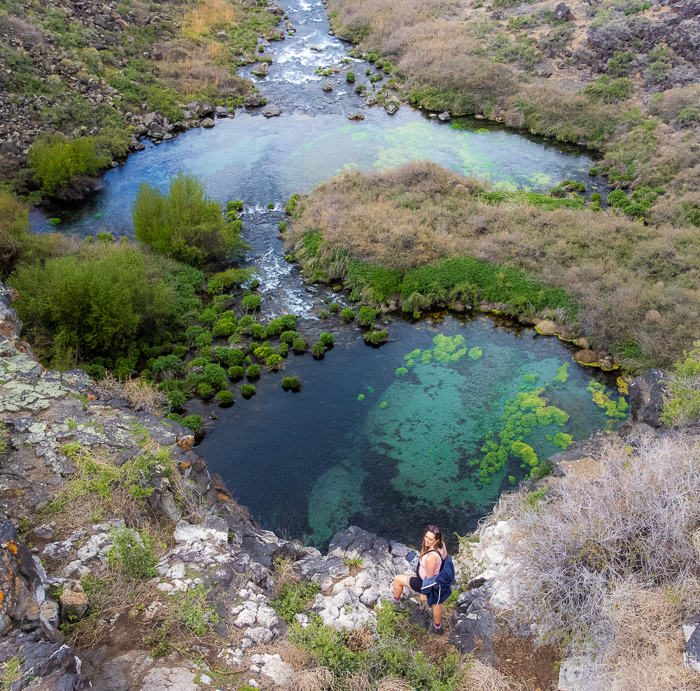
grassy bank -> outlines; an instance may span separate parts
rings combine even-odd
[[[329,17],[337,35],[358,44],[358,53],[386,71],[410,97],[412,104],[434,111],[482,115],[542,135],[599,149],[606,154],[599,170],[616,187],[664,188],[661,199],[654,199],[653,222],[700,225],[699,175],[700,151],[700,90],[697,85],[700,63],[696,52],[685,49],[692,24],[675,25],[667,8],[657,1],[606,0],[591,6],[578,5],[569,18],[555,15],[553,2],[532,2],[525,13],[511,0],[478,0],[474,2],[425,2],[361,0],[351,3],[328,0]]]
[[[671,364],[700,337],[698,277],[700,266],[696,229],[668,225],[652,226],[632,220],[618,210],[602,211],[570,198],[555,199],[540,195],[494,193],[482,182],[460,176],[436,165],[417,161],[389,171],[344,174],[322,185],[297,205],[288,243],[309,279],[322,280],[346,280],[358,298],[387,303],[396,298],[408,312],[442,304],[474,305],[483,300],[502,303],[505,311],[564,322],[579,336],[586,336],[593,347],[611,352],[633,370]],[[565,208],[570,201],[581,208]]]

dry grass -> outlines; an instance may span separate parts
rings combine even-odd
[[[344,275],[347,257],[404,272],[444,257],[468,256],[517,268],[547,285],[564,288],[580,303],[575,329],[596,347],[613,351],[632,368],[669,365],[700,336],[700,250],[695,229],[667,225],[650,227],[610,213],[562,209],[548,211],[520,202],[491,205],[481,199],[486,185],[429,163],[416,162],[388,171],[347,173],[317,187],[312,197],[303,204],[300,217],[288,234],[288,246],[296,247],[305,233],[316,228],[324,234],[319,255],[308,262],[308,270],[323,269],[332,277]],[[660,318],[645,319],[652,309],[658,311]]]
[[[377,688],[377,691],[415,691],[415,687],[402,679],[388,677],[382,681]]]
[[[467,671],[461,687],[462,691],[521,691],[521,688],[511,679],[502,674],[493,667],[476,660],[473,664]]]
[[[288,691],[325,691],[332,686],[334,678],[333,674],[329,668],[322,667],[303,671],[296,675],[287,687]]]
[[[247,91],[251,87],[247,81],[230,70],[227,65],[230,59],[229,48],[222,43],[209,39],[194,42],[182,38],[170,42],[164,46],[163,52],[164,58],[159,64],[160,76],[164,83],[185,96],[211,92],[234,96]]]
[[[697,545],[693,540],[700,518],[700,450],[692,439],[678,438],[645,442],[634,451],[620,443],[610,443],[600,452],[600,478],[560,483],[538,503],[516,502],[511,509],[513,530],[506,552],[512,566],[502,577],[523,617],[538,624],[538,635],[544,640],[555,640],[570,650],[591,650],[599,661],[604,659],[617,689],[653,687],[631,683],[634,675],[661,690],[679,688],[675,680],[683,678],[680,653],[683,641],[677,632],[683,620],[696,610],[700,572]]]
[[[144,411],[154,415],[159,416],[168,402],[167,398],[164,393],[158,391],[157,386],[140,378],[134,379],[129,378],[123,381],[116,379],[109,371],[104,378],[97,383],[96,390],[101,397],[106,400],[114,398],[126,400],[134,411]]]
[[[233,4],[227,0],[203,0],[196,8],[184,15],[182,33],[185,38],[196,41],[208,34],[213,29],[233,24],[235,13]]]

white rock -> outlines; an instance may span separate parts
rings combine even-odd
[[[256,622],[256,612],[250,609],[246,609],[242,610],[234,621],[234,625],[239,628],[251,626]]]
[[[182,519],[177,525],[174,534],[174,539],[177,544],[190,544],[198,542],[208,542],[212,544],[228,544],[228,532],[224,530],[220,530],[210,527],[206,527],[202,525],[192,525]]]
[[[256,644],[259,645],[270,642],[273,638],[273,633],[269,629],[262,627],[254,627],[256,628],[251,628],[246,631],[246,635]]]

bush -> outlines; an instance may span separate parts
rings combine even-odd
[[[218,392],[216,397],[219,405],[223,407],[232,405],[234,402],[234,398],[233,393],[227,390],[223,390]]]
[[[298,377],[284,377],[282,383],[282,387],[285,389],[297,390],[301,387],[301,383]]]
[[[319,337],[319,342],[324,345],[327,349],[333,346],[335,341],[333,334],[327,332],[323,332]]]
[[[313,357],[317,359],[322,357],[326,351],[326,346],[319,341],[313,345],[311,350]]]
[[[292,350],[296,353],[301,353],[305,351],[307,346],[305,339],[301,338],[295,338],[292,344]]]
[[[31,167],[37,179],[42,185],[42,190],[51,195],[57,194],[64,188],[77,181],[80,176],[95,176],[110,163],[107,156],[97,154],[95,140],[91,137],[67,140],[61,135],[55,133],[35,142],[29,151],[29,158]]]
[[[198,396],[205,400],[209,400],[214,397],[215,390],[213,386],[206,382],[201,382],[197,387],[196,391]]]
[[[289,346],[285,343],[281,343],[278,349],[279,355],[285,358],[288,354]]]
[[[332,303],[329,308],[330,312],[334,314],[336,314],[338,313],[340,308],[339,307],[338,303]]]
[[[0,190],[0,278],[5,278],[11,271],[17,261],[21,258],[28,248],[27,242],[29,238],[28,232],[29,228],[28,211],[17,199],[7,192]]]
[[[374,345],[380,345],[388,341],[388,333],[385,329],[381,331],[370,331],[364,335],[364,340],[367,344]]]
[[[241,365],[237,365],[229,368],[228,375],[231,380],[234,380],[242,378],[244,374],[244,369]]]
[[[354,83],[355,79],[355,75],[353,72],[350,72],[346,73],[346,81],[349,83]]]
[[[256,389],[254,385],[247,384],[243,384],[241,387],[241,394],[245,397],[249,397],[255,394],[256,393]]]
[[[203,429],[202,418],[201,416],[194,414],[185,417],[181,419],[181,424],[191,430],[195,435],[199,435]]]
[[[632,92],[633,86],[632,82],[629,78],[612,79],[607,75],[600,75],[596,81],[586,87],[583,92],[588,98],[602,101],[606,103],[615,103],[629,99]]]
[[[262,301],[261,297],[256,295],[247,295],[242,298],[241,305],[246,311],[253,311],[259,309]]]
[[[344,308],[341,312],[341,317],[344,321],[348,322],[352,321],[355,317],[354,309],[353,311],[352,308]]]
[[[631,69],[631,63],[635,60],[635,56],[633,53],[624,51],[619,51],[614,53],[613,57],[608,60],[607,67],[608,74],[614,77],[627,77]]]
[[[108,559],[110,563],[118,565],[127,577],[136,580],[145,580],[159,575],[156,568],[159,560],[158,551],[163,548],[150,534],[147,529],[140,532],[124,527],[113,533],[114,545],[108,553]]]
[[[168,196],[146,183],[142,183],[132,208],[135,235],[138,240],[153,247],[156,251],[193,266],[202,266],[208,262],[237,256],[248,248],[240,238],[240,222],[227,224],[223,218],[220,205],[205,195],[201,183],[193,176],[181,172],[171,180]]]
[[[253,364],[248,367],[246,372],[247,378],[251,379],[256,378],[260,376],[260,368],[258,364]]]
[[[56,368],[70,368],[78,359],[90,360],[92,355],[108,354],[114,350],[125,350],[141,336],[150,339],[174,317],[175,303],[173,291],[162,281],[154,280],[149,258],[130,245],[85,244],[73,255],[49,259],[42,265],[20,265],[9,281],[21,294],[15,306],[25,326],[25,334],[31,338],[41,335],[44,346],[39,354]],[[47,334],[51,339],[49,347],[45,346]]]
[[[260,324],[255,323],[251,325],[249,329],[249,333],[252,338],[259,339],[263,339],[266,335],[266,331],[265,327]]]
[[[665,398],[662,419],[665,424],[671,426],[700,419],[700,341],[696,341],[692,350],[683,354],[683,359],[679,360],[674,366],[670,380],[667,385],[667,393]]]
[[[204,375],[207,383],[212,386],[216,390],[225,389],[228,384],[224,368],[217,364],[212,363],[206,365],[204,369]]]
[[[376,318],[376,310],[368,306],[364,306],[359,309],[358,319],[359,323],[365,326],[371,326],[374,322]]]
[[[700,505],[687,499],[700,493],[700,459],[697,446],[688,441],[659,437],[635,447],[610,443],[601,450],[596,478],[560,484],[553,499],[529,504],[521,494],[509,509],[513,538],[505,548],[518,568],[510,573],[504,586],[528,621],[535,623],[539,639],[560,644],[564,651],[587,650],[604,660],[612,641],[609,635],[620,597],[634,588],[637,592],[659,587],[663,593],[681,593],[688,584],[700,576],[696,552],[692,539],[700,518]],[[677,611],[677,620],[683,620],[683,611]]]
[[[295,582],[289,582],[283,584],[276,596],[272,599],[270,603],[272,607],[288,624],[292,624],[295,620],[295,615],[302,613],[305,609],[311,605],[313,600],[320,590],[319,584],[312,582],[306,584]]]
[[[280,336],[280,340],[288,344],[292,344],[295,340],[301,337],[301,334],[295,331],[290,330],[288,331],[284,331]]]

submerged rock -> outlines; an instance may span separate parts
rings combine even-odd
[[[331,84],[325,83],[322,86],[322,90],[325,92],[332,92],[333,90],[333,88]]]
[[[360,113],[355,113],[357,114],[352,114],[348,116],[348,120],[353,121],[361,121],[365,119],[364,115]]]

